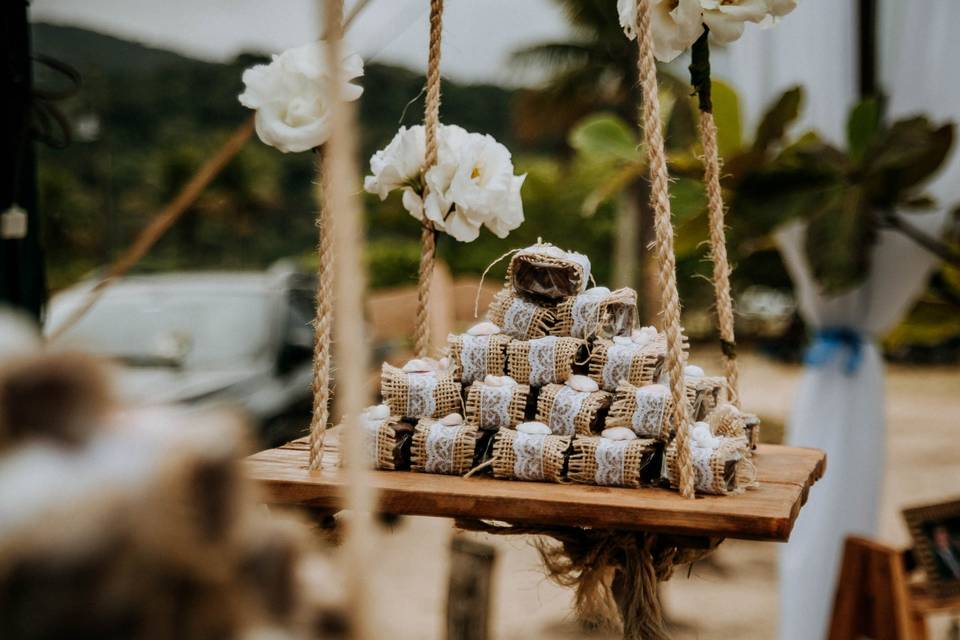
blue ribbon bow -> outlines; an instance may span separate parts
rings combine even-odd
[[[864,338],[862,333],[849,327],[826,327],[817,330],[805,354],[804,361],[806,365],[817,367],[824,366],[846,352],[846,360],[844,366],[844,373],[849,376],[854,374],[859,368],[863,360],[863,354]]]

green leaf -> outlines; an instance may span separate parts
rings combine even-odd
[[[836,295],[849,290],[862,282],[868,273],[872,246],[876,236],[876,227],[873,210],[860,188],[850,187],[837,193],[835,197],[828,200],[823,208],[810,218],[806,231],[804,249],[813,274],[825,294]]]
[[[875,97],[870,97],[860,102],[851,110],[847,124],[847,135],[850,158],[855,162],[859,163],[863,158],[867,150],[880,132],[882,124],[882,111],[880,101]]]
[[[952,145],[954,133],[953,125],[949,123],[935,128],[926,117],[920,116],[896,122],[878,137],[867,154],[864,170],[867,175],[868,189],[872,201],[879,206],[892,204],[900,199],[900,193],[913,187],[927,179],[941,167]]]
[[[581,212],[584,216],[593,216],[602,204],[612,199],[638,179],[644,177],[647,172],[647,165],[639,163],[631,163],[622,167],[600,182],[598,186],[589,193],[582,203]]]
[[[739,99],[735,90],[730,85],[713,79],[711,88],[714,118],[716,122],[718,131],[718,146],[721,157],[731,156],[742,147],[742,129]]]
[[[677,150],[688,149],[697,143],[695,108],[693,101],[684,99],[682,95],[674,101],[667,120],[665,142],[668,150]]]
[[[638,148],[640,144],[635,129],[618,116],[606,113],[602,113],[589,116],[578,123],[570,133],[569,144],[577,151],[599,161],[615,160],[629,162],[638,162],[643,159]]]
[[[788,127],[795,121],[799,114],[804,95],[802,87],[796,86],[783,93],[780,97],[768,110],[761,119],[754,142],[753,148],[757,151],[766,151],[773,144],[782,140]]]

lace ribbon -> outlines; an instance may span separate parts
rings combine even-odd
[[[372,469],[378,467],[378,438],[379,430],[383,423],[378,421],[369,421],[360,419],[360,428],[365,458]]]
[[[429,372],[425,373],[407,373],[407,391],[406,416],[412,418],[431,417],[435,413],[436,407],[434,392],[438,381],[435,373]]]
[[[456,441],[461,431],[461,427],[449,427],[438,422],[431,425],[426,440],[426,452],[425,471],[429,473],[452,474],[454,467],[454,453]]]
[[[634,357],[639,349],[636,344],[626,344],[612,343],[606,351],[606,360],[602,372],[603,385],[605,390],[613,390],[623,381],[629,380],[630,371]]]
[[[514,478],[522,480],[539,481],[544,480],[543,463],[543,453],[546,436],[516,432],[512,447],[515,456],[514,471]]]
[[[620,486],[624,485],[626,451],[631,441],[622,440],[618,441],[600,437],[595,452],[596,469],[595,476],[596,485],[615,486]]]
[[[562,435],[566,436],[573,435],[576,430],[575,420],[582,407],[584,400],[589,396],[589,392],[579,392],[565,385],[556,393],[548,418],[548,425],[554,435]]]
[[[504,315],[503,328],[503,332],[516,339],[524,340],[528,337],[531,324],[535,313],[537,309],[536,305],[518,297],[513,299],[510,305]]]
[[[465,385],[470,385],[473,381],[483,379],[487,371],[487,355],[490,336],[474,336],[466,334],[461,336],[461,347],[460,351],[462,372],[460,381]]]
[[[587,290],[575,297],[571,310],[572,322],[571,337],[585,339],[596,332],[598,321],[597,311],[600,304],[610,292],[608,288],[596,287]]]
[[[528,362],[531,368],[529,383],[534,386],[542,386],[555,382],[556,372],[556,347],[558,340],[558,336],[549,336],[529,341]]]
[[[574,252],[567,252],[565,258],[580,265],[583,271],[583,279],[580,285],[580,292],[584,291],[587,287],[591,276],[591,264],[589,259],[586,255]]]
[[[509,411],[509,406],[512,399],[514,386],[494,386],[482,385],[480,392],[480,401],[479,405],[480,415],[480,427],[484,429],[493,429],[512,426]]]
[[[660,384],[641,387],[634,390],[636,408],[632,417],[632,428],[637,435],[648,437],[659,437],[662,428],[665,409],[670,393],[668,388]]]

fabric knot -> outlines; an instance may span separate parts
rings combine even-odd
[[[817,330],[805,354],[804,363],[809,366],[818,367],[824,366],[845,354],[844,373],[849,376],[857,372],[863,359],[864,334],[857,330],[849,327],[826,327]]]

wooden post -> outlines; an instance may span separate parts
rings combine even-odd
[[[490,545],[472,540],[457,534],[451,543],[451,563],[447,607],[447,640],[486,640],[490,635],[490,611],[492,574],[495,557],[495,549]]]

